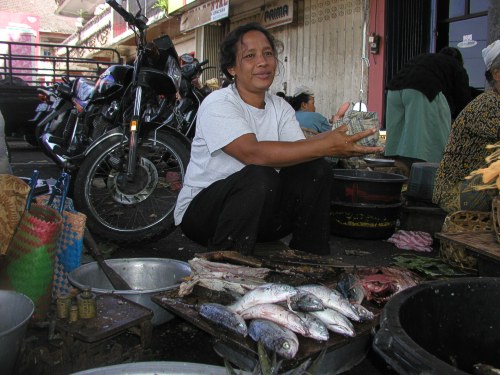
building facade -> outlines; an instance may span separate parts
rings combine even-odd
[[[275,92],[283,91],[290,96],[296,86],[305,84],[311,87],[315,93],[317,111],[328,117],[335,113],[338,106],[345,101],[365,103],[370,111],[376,111],[383,127],[385,100],[385,87],[388,81],[408,59],[419,53],[436,51],[445,46],[461,46],[473,87],[484,89],[484,69],[481,58],[481,50],[491,41],[498,38],[498,18],[490,15],[498,14],[499,0],[275,0],[271,2],[262,0],[140,0],[141,7],[149,20],[148,36],[150,40],[167,33],[173,40],[179,54],[191,53],[201,60],[208,59],[211,66],[218,66],[218,47],[225,34],[239,25],[251,21],[257,21],[268,27],[278,40],[283,41],[283,51],[280,55],[279,71],[271,90]],[[99,6],[98,13],[64,43],[113,47],[118,50],[126,62],[133,61],[135,50],[133,33],[117,13],[106,6]],[[121,5],[133,13],[138,11],[137,0],[122,0]],[[217,69],[206,71],[204,79],[218,77],[220,73]],[[72,3],[81,0],[64,0],[59,7],[60,11]]]

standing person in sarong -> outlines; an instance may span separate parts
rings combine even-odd
[[[446,47],[437,53],[428,53],[419,55],[408,62],[396,75],[387,86],[386,124],[387,137],[385,155],[396,159],[396,165],[402,173],[408,176],[413,162],[440,162],[449,136],[452,121],[470,100],[469,79],[466,71],[463,66],[462,54],[456,48]]]

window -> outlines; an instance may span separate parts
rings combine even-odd
[[[438,0],[437,6],[438,24],[438,29],[436,51],[446,46],[459,47],[464,59],[464,64],[469,76],[470,86],[481,89],[485,86],[484,72],[485,68],[481,53],[482,49],[487,46],[488,34],[488,21],[487,17],[489,0]],[[460,43],[466,41],[471,41],[467,43]]]

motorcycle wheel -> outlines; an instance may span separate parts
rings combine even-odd
[[[175,137],[157,133],[156,138],[149,134],[138,144],[136,172],[134,181],[128,181],[123,166],[123,151],[127,144],[120,138],[116,137],[106,140],[87,156],[79,169],[74,186],[74,197],[76,208],[87,215],[87,226],[94,233],[117,243],[135,243],[156,240],[168,234],[174,229],[173,212],[189,159],[189,149]]]

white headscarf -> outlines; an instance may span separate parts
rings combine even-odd
[[[489,70],[490,69],[492,64],[495,59],[500,53],[500,39],[495,41],[482,50],[482,54],[487,70]]]
[[[313,91],[308,87],[304,85],[299,85],[295,90],[293,94],[294,97],[296,97],[299,95],[303,94],[310,95],[314,95]]]

